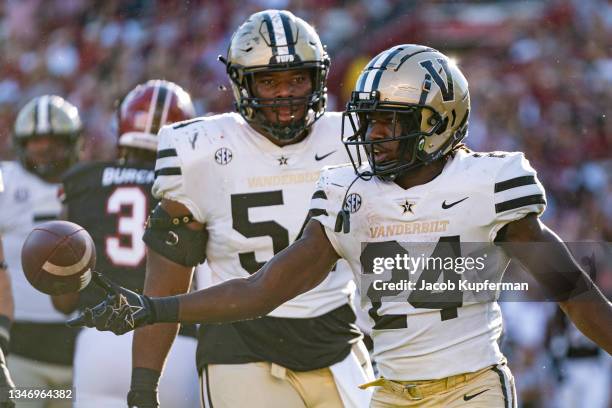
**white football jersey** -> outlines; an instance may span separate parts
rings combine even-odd
[[[501,362],[503,358],[497,342],[502,330],[502,320],[499,305],[495,302],[466,301],[468,293],[460,291],[440,293],[442,302],[417,303],[416,291],[402,290],[384,293],[373,290],[372,273],[363,274],[361,261],[375,253],[390,257],[402,252],[415,256],[432,257],[439,255],[440,242],[456,244],[457,251],[466,251],[461,243],[469,243],[475,251],[468,253],[455,252],[452,256],[470,256],[485,247],[492,249],[487,263],[502,274],[509,261],[507,254],[491,245],[501,227],[530,213],[541,214],[545,208],[544,189],[522,153],[476,153],[459,150],[446,164],[441,174],[429,182],[405,190],[395,183],[382,181],[375,177],[369,180],[357,179],[351,165],[324,168],[311,204],[311,210],[320,213],[315,218],[324,225],[327,236],[338,254],[350,263],[358,286],[366,280],[368,287],[361,287],[363,303],[373,321],[374,358],[383,377],[398,380],[419,380],[434,379],[477,370]],[[408,277],[419,289],[424,279],[439,280],[437,275],[427,277],[422,268],[415,270],[415,274]],[[346,234],[341,216],[342,205],[350,214],[350,231]],[[379,276],[386,281],[397,280],[397,270],[391,268]]]
[[[156,172],[157,177],[152,191],[156,197],[180,202],[188,208],[198,222],[205,224],[209,235],[206,251],[208,265],[211,271],[210,284],[216,284],[230,279],[246,277],[255,272],[277,253],[296,239],[307,216],[310,199],[322,166],[348,162],[346,151],[340,139],[342,117],[340,113],[327,113],[314,124],[308,137],[301,142],[283,147],[277,146],[251,128],[238,113],[228,113],[167,126],[160,131]],[[341,262],[325,281],[315,288],[278,307],[269,315],[277,317],[303,318],[320,316],[348,302],[354,286],[348,264]]]
[[[31,286],[25,277],[21,264],[21,249],[28,235],[37,224],[57,218],[61,210],[61,205],[58,195],[59,185],[48,183],[24,169],[19,162],[1,162],[5,190],[0,196],[0,233],[6,259],[9,269],[15,306],[15,321],[44,322],[52,322],[65,321],[65,316],[54,309],[49,296],[38,291]]]

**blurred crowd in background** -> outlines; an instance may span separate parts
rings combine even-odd
[[[265,8],[286,8],[315,25],[333,61],[329,83],[330,110],[342,110],[358,73],[369,59],[385,48],[398,43],[424,43],[455,57],[470,83],[472,110],[467,144],[475,150],[524,150],[547,190],[548,207],[543,219],[566,241],[612,241],[612,124],[609,117],[612,104],[612,2],[603,0],[499,1],[301,0],[193,1],[163,0],[8,0],[0,3],[0,159],[12,158],[10,142],[12,124],[19,108],[30,98],[47,92],[61,95],[79,107],[85,126],[86,145],[83,159],[105,159],[114,156],[113,112],[117,101],[134,86],[149,79],[164,78],[178,83],[192,94],[199,114],[217,113],[232,110],[232,98],[223,66],[216,57],[225,53],[232,33],[249,14]],[[524,406],[560,406],[553,399],[565,377],[551,329],[558,320],[554,305],[541,303],[506,304],[508,328],[505,343]],[[612,266],[605,261],[598,272],[599,284],[612,295]],[[610,359],[600,364],[609,369]]]

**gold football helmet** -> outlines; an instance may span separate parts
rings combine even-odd
[[[20,160],[25,168],[44,178],[51,178],[56,177],[64,171],[77,160],[81,144],[81,137],[82,123],[77,108],[59,96],[53,95],[42,95],[31,100],[19,111],[13,128],[13,145]],[[57,149],[57,157],[50,157],[47,163],[37,163],[28,156],[26,146],[31,139],[49,137],[58,143],[62,143],[62,147]]]
[[[298,138],[317,120],[324,114],[326,103],[326,84],[330,60],[317,34],[312,26],[288,11],[280,10],[266,10],[252,15],[234,32],[227,54],[227,58],[219,58],[226,66],[233,92],[237,111],[250,123],[262,129],[272,137],[285,142]],[[306,97],[268,98],[259,98],[254,96],[252,87],[254,73],[280,71],[305,68],[311,69],[312,93]],[[301,104],[306,106],[306,116],[297,118],[289,124],[270,123],[260,111],[262,106],[269,108],[294,107]]]
[[[455,62],[437,50],[421,45],[405,44],[393,47],[379,54],[366,65],[359,77],[344,115],[353,128],[350,136],[343,128],[343,139],[357,173],[363,176],[375,175],[391,181],[403,172],[435,161],[452,151],[467,135],[470,101],[467,81]],[[392,136],[374,141],[366,137],[371,120],[370,116],[374,113],[387,112],[393,116]],[[377,144],[400,140],[398,159],[377,164],[373,152]],[[358,170],[362,165],[361,149],[351,150],[350,145],[363,146],[371,168]]]

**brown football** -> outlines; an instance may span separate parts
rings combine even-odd
[[[58,295],[80,291],[87,286],[91,279],[91,272],[95,266],[96,260],[95,246],[91,237],[85,229],[74,223],[66,221],[51,221],[42,224],[33,229],[28,236],[22,248],[21,257],[23,270],[27,279],[33,287],[42,292],[51,295]]]

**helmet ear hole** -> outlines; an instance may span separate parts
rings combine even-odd
[[[448,125],[449,119],[448,117],[447,117],[443,119],[440,127],[439,128],[435,133],[439,135],[446,131]]]

